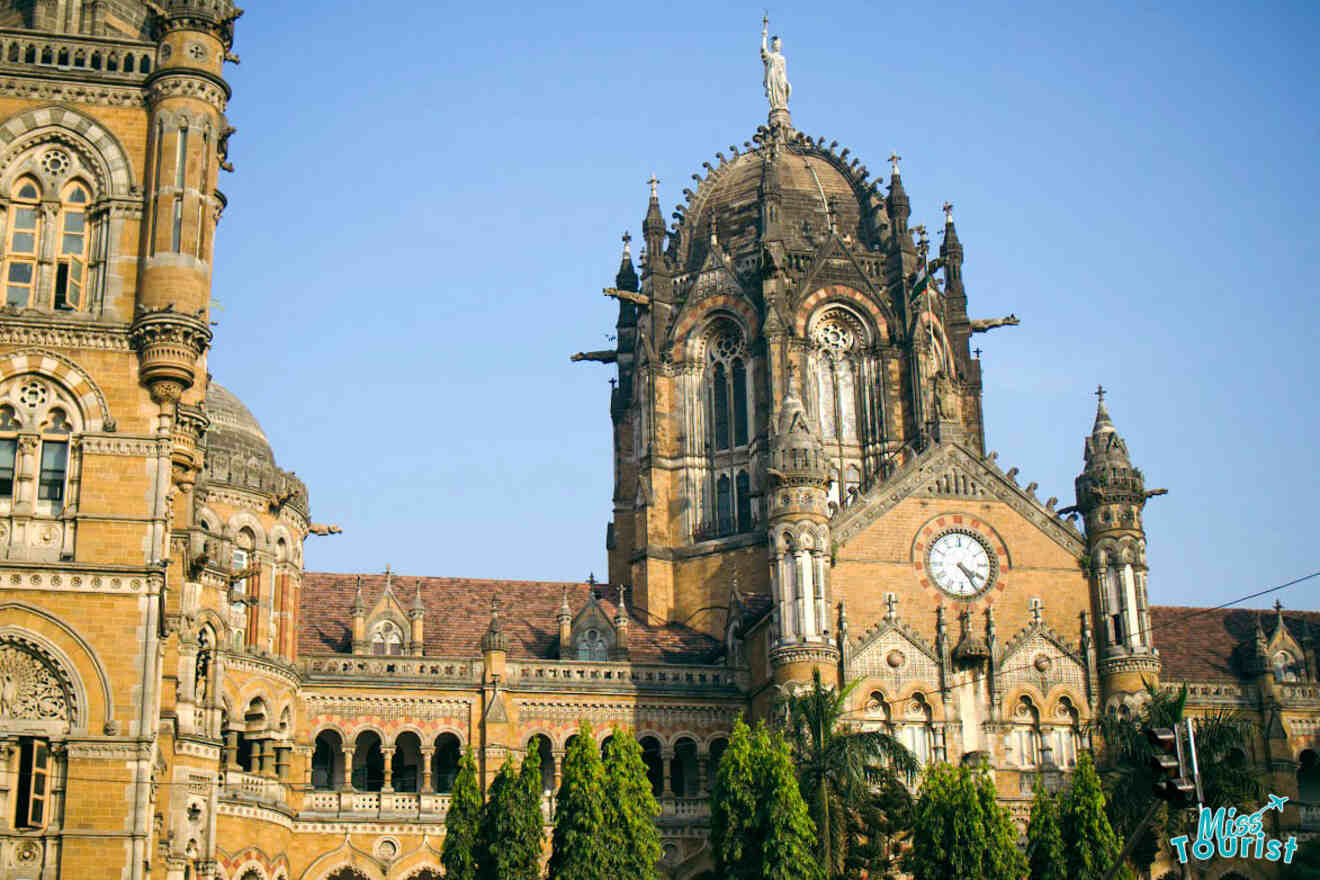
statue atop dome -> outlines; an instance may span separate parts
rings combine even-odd
[[[767,48],[768,14],[763,19],[761,50],[761,57],[764,67],[763,85],[772,113],[776,111],[787,111],[787,105],[791,92],[791,86],[786,75],[786,61],[781,51],[781,39],[775,35]]]

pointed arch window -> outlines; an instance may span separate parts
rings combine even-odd
[[[13,497],[15,472],[17,461],[18,443],[17,434],[21,426],[14,408],[6,404],[0,406],[0,498],[8,499]]]
[[[31,178],[20,178],[15,184],[12,192],[6,246],[6,305],[18,307],[26,307],[32,304],[36,287],[37,264],[40,236],[40,190]]]
[[[700,379],[700,407],[692,437],[703,438],[706,465],[702,480],[699,510],[693,526],[694,540],[704,540],[749,531],[754,527],[751,481],[748,477],[747,457],[753,434],[750,389],[752,369],[742,328],[728,316],[720,316],[713,321],[703,336],[703,368]]]
[[[71,432],[71,425],[65,412],[58,408],[52,408],[42,426],[40,467],[38,485],[38,500],[59,502],[64,501],[69,459],[69,436]]]
[[[398,655],[402,653],[403,645],[403,637],[401,629],[394,622],[386,620],[376,624],[373,628],[370,641],[373,654],[382,655]]]
[[[741,329],[729,319],[717,321],[709,333],[706,347],[708,364],[706,375],[707,396],[710,402],[711,414],[711,448],[717,452],[745,446],[748,442],[747,375],[745,345]]]
[[[584,631],[579,635],[577,643],[577,656],[579,661],[604,661],[609,659],[608,642],[600,630],[592,628]]]
[[[59,222],[60,233],[59,255],[56,271],[54,308],[64,310],[79,310],[83,309],[87,283],[88,225],[86,213],[90,198],[87,188],[78,180],[67,184],[62,194]]]

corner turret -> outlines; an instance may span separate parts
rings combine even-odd
[[[1084,470],[1076,480],[1077,511],[1084,517],[1093,604],[1099,631],[1099,672],[1106,708],[1113,708],[1145,693],[1145,683],[1158,684],[1161,662],[1151,639],[1147,587],[1146,542],[1141,518],[1146,499],[1165,490],[1145,491],[1143,473],[1132,465],[1127,447],[1111,421],[1102,387],[1097,389],[1097,411],[1091,434],[1084,442]]]

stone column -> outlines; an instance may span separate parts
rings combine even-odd
[[[353,761],[355,749],[353,745],[344,745],[342,748],[344,763],[344,777],[342,782],[341,791],[350,792],[354,790],[352,782],[353,768]]]
[[[275,776],[280,780],[287,781],[289,775],[290,763],[290,748],[287,744],[283,744],[275,748]]]
[[[674,757],[674,753],[672,749],[662,749],[661,754],[662,784],[661,796],[665,798],[669,798],[674,796],[672,785],[672,765]]]
[[[554,793],[558,791],[562,783],[562,774],[563,762],[565,753],[564,750],[552,750],[553,761],[554,765],[553,778]]]
[[[711,772],[711,755],[707,752],[703,753],[699,752],[697,756],[696,765],[697,770],[696,791],[696,795],[702,795],[709,792],[710,779],[713,775]]]
[[[237,739],[238,736],[237,731],[232,730],[224,731],[224,764],[226,770],[237,770],[237,752],[238,748]]]
[[[384,772],[382,792],[387,793],[393,792],[392,781],[392,759],[395,753],[395,748],[392,746],[388,747],[382,747],[383,760],[383,772]]]
[[[418,792],[425,793],[433,792],[432,781],[432,764],[434,752],[434,746],[424,746],[420,748],[421,762],[421,780]]]
[[[257,762],[256,770],[259,775],[270,778],[273,774],[273,741],[269,739],[262,739],[256,744]]]

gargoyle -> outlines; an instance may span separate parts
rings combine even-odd
[[[342,533],[342,528],[336,525],[332,525],[317,523],[311,523],[308,528],[309,535],[325,536]]]
[[[603,294],[607,297],[614,298],[631,302],[639,306],[644,307],[648,306],[650,302],[649,296],[645,294],[613,288],[603,288]]]
[[[617,351],[613,350],[600,350],[602,351],[578,352],[570,357],[571,362],[591,361],[603,363],[613,363],[617,361]]]
[[[995,328],[1003,326],[1016,326],[1021,322],[1014,313],[1002,318],[988,319],[973,319],[969,322],[972,333],[983,333]]]

